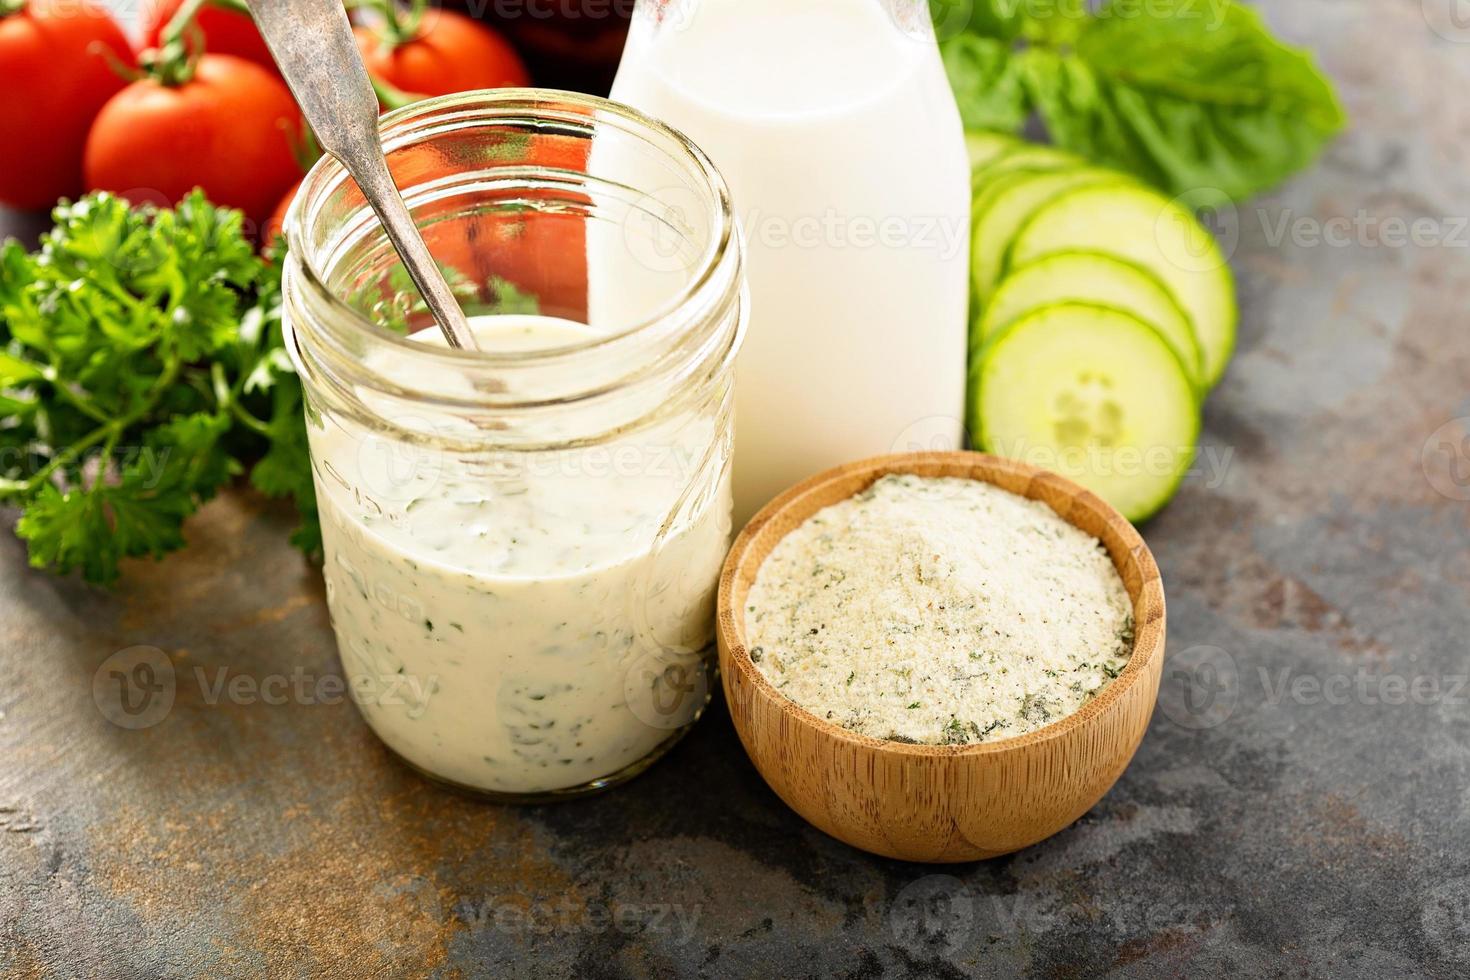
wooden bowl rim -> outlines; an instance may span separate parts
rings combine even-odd
[[[1163,648],[1165,603],[1160,573],[1154,557],[1135,527],[1106,501],[1060,474],[1012,459],[971,451],[920,452],[878,456],[826,470],[792,487],[762,508],[742,530],[727,556],[719,581],[717,624],[722,643],[722,670],[736,669],[753,684],[760,695],[788,715],[821,734],[855,746],[901,755],[943,759],[997,754],[1020,749],[1061,736],[1096,719],[1143,677]],[[1137,595],[1130,594],[1135,610],[1134,647],[1125,669],[1077,711],[1031,732],[995,741],[960,745],[933,745],[901,742],[859,734],[820,718],[779,692],[749,658],[743,635],[743,617],[733,607],[733,586],[738,572],[747,561],[753,540],[769,522],[832,482],[863,478],[858,493],[886,474],[913,473],[914,466],[964,468],[970,478],[993,484],[980,470],[1007,471],[1028,481],[1021,496],[1047,503],[1029,491],[1042,484],[1064,492],[1075,504],[1101,517],[1114,529],[1139,567],[1140,579]],[[1077,526],[1069,516],[1057,513],[1065,522]]]

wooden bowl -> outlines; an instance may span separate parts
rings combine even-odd
[[[789,806],[822,831],[851,845],[886,857],[925,862],[960,862],[999,856],[1039,842],[1074,822],[1106,793],[1129,763],[1149,723],[1160,680],[1165,638],[1165,600],[1157,564],[1137,531],[1107,503],[1068,479],[1018,462],[977,453],[941,452],[885,456],[839,467],[805,481],[766,506],[741,533],[728,556],[720,582],[718,620],[719,661],[730,714],[750,758],[770,786]],[[797,706],[774,688],[751,662],[745,640],[745,601],[764,559],[785,535],[821,508],[851,496],[888,473],[976,478],[1048,505],[1064,519],[1103,541],[1134,603],[1135,645],[1128,667],[1077,712],[1025,735],[973,745],[932,746],[901,743],[864,736],[834,725]]]

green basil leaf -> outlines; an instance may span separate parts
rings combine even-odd
[[[991,130],[1014,133],[1023,127],[1030,113],[1027,90],[1021,71],[1024,63],[1015,54],[1009,42],[970,34],[964,34],[942,44],[941,52],[965,128],[969,130]]]
[[[1330,85],[1306,54],[1273,39],[1255,11],[1233,3],[1212,13],[1195,3],[1163,7],[1153,16],[1100,15],[1091,20],[1070,51],[1027,49],[1021,70],[1030,97],[1056,143],[1098,162],[1124,169],[1174,194],[1208,188],[1238,200],[1270,188],[1311,163],[1347,121]]]

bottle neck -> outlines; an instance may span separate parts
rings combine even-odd
[[[724,119],[773,120],[840,111],[885,99],[927,98],[932,87],[948,95],[925,0],[639,0],[612,97],[664,119],[717,147],[720,138],[711,136]]]
[[[636,0],[633,16],[634,33],[657,37],[694,32],[713,33],[715,23],[723,30],[736,25],[756,25],[756,34],[776,30],[817,45],[839,44],[859,32],[876,38],[893,33],[911,41],[934,42],[935,36],[929,0]],[[750,32],[748,27],[730,39],[736,43]],[[707,18],[714,23],[703,27],[699,22]]]

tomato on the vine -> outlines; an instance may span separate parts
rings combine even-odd
[[[264,222],[287,189],[303,174],[294,154],[303,137],[300,113],[282,81],[261,67],[237,57],[205,53],[182,68],[176,66],[134,82],[102,107],[86,144],[84,171],[88,189],[108,189],[136,201],[172,204],[198,185],[215,204],[242,209],[253,222]]]
[[[458,13],[418,7],[406,14],[398,11],[390,3],[377,8],[377,17],[354,28],[359,48],[370,73],[380,81],[412,95],[433,96],[475,89],[529,85],[529,75],[513,47],[494,30]]]
[[[202,36],[204,50],[210,53],[233,55],[253,62],[274,73],[278,71],[267,47],[248,13],[225,6],[206,3],[195,15],[194,22]],[[161,47],[165,41],[165,33],[170,21],[186,0],[147,0],[142,23],[142,34],[145,47]]]
[[[89,127],[102,106],[128,83],[123,73],[134,64],[134,56],[121,30],[104,9],[86,0],[0,0],[0,78],[4,78],[4,98],[0,100],[0,203],[23,209],[50,208],[60,197],[78,195],[82,189],[82,155]]]

